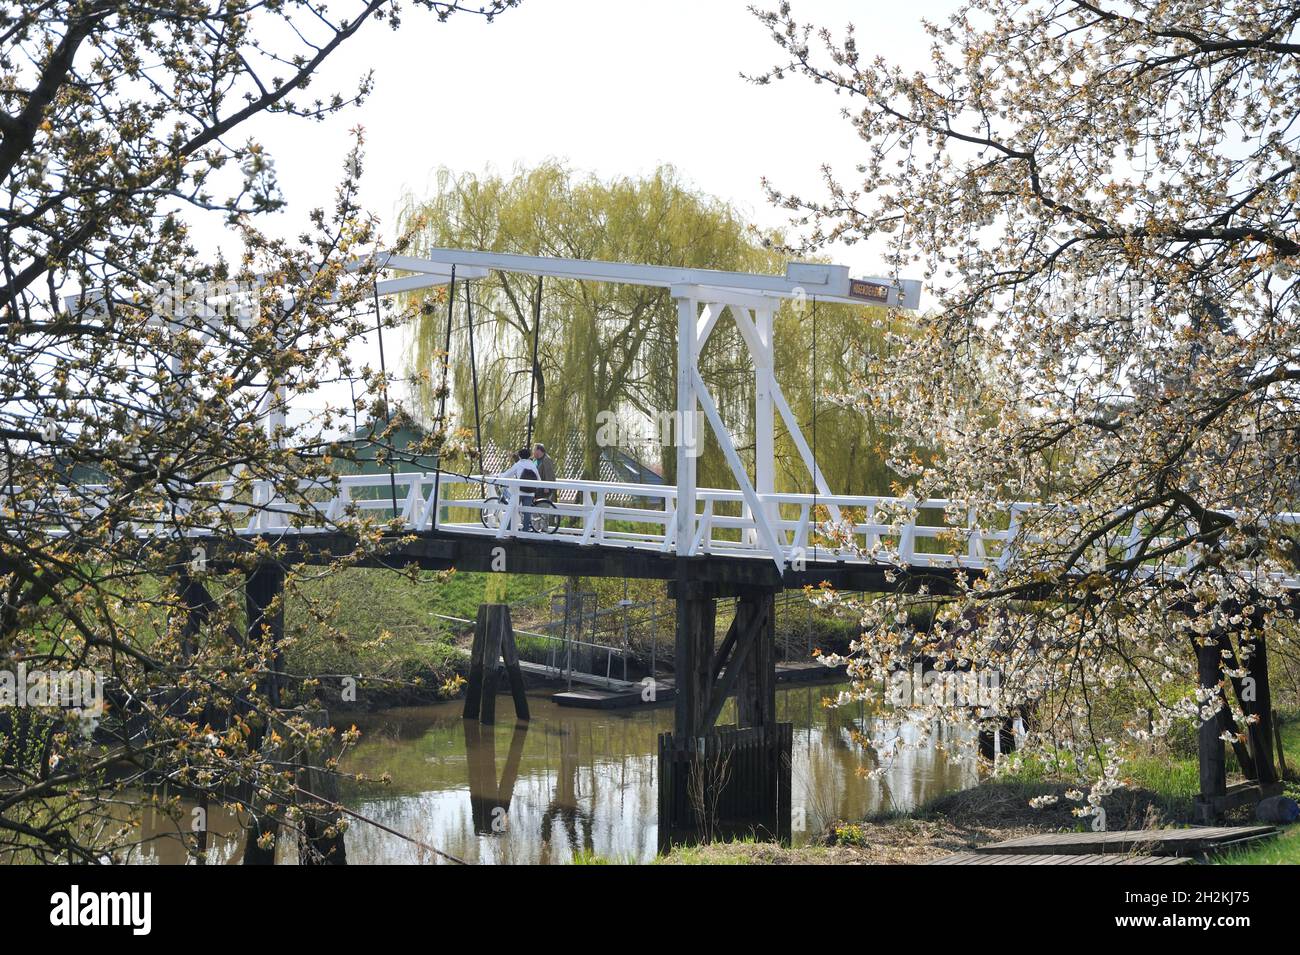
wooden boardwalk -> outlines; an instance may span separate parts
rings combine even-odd
[[[1094,854],[1129,854],[1138,853],[1160,856],[1193,856],[1273,836],[1278,831],[1272,826],[1215,827],[1206,826],[1177,829],[1142,830],[1121,830],[1109,832],[1082,832],[1038,834],[974,848],[976,853],[1025,855],[1030,854],[1079,855]]]
[[[1082,832],[1037,834],[983,846],[942,858],[930,864],[959,865],[1173,865],[1189,863],[1194,857],[1274,836],[1277,832],[1276,827],[1255,825],[1231,827],[1200,826],[1181,829],[1141,830],[1122,830],[1110,832]]]
[[[994,854],[976,851],[957,853],[935,861],[933,865],[1178,865],[1192,863],[1192,858],[1184,856],[1131,855],[1118,853],[1104,854]]]

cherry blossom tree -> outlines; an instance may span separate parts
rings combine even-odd
[[[862,34],[803,25],[788,4],[756,12],[782,50],[781,62],[753,81],[808,80],[837,95],[863,143],[862,163],[849,173],[827,169],[821,196],[794,195],[771,185],[771,199],[790,211],[808,246],[871,241],[900,273],[923,272],[935,304],[842,401],[894,422],[889,458],[906,498],[950,500],[950,553],[966,553],[966,526],[1016,529],[997,566],[985,573],[897,571],[898,593],[860,605],[827,591],[818,599],[864,616],[865,636],[854,648],[851,669],[863,692],[922,654],[942,669],[990,669],[1000,674],[1001,712],[1032,715],[1030,743],[1112,786],[1114,760],[1184,719],[1205,719],[1233,745],[1245,770],[1267,779],[1268,707],[1250,693],[1266,633],[1273,653],[1290,655],[1291,579],[1299,575],[1300,529],[1286,514],[1297,506],[1300,346],[1297,298],[1300,113],[1300,9],[1249,0],[968,0],[945,23],[924,23],[932,45],[924,70],[907,70],[872,52]],[[1111,718],[1117,700],[1128,715]]]

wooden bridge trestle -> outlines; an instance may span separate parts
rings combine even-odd
[[[717,728],[702,736],[682,738],[666,732],[658,737],[659,807],[658,846],[661,853],[676,844],[750,836],[789,843],[791,832],[791,767],[793,724],[776,723],[768,725]]]
[[[790,831],[792,725],[776,723],[775,587],[729,586],[693,579],[684,565],[669,590],[677,605],[675,648],[676,706],[674,732],[659,737],[659,838],[661,850],[675,842],[757,834],[788,841]],[[735,595],[735,617],[719,645],[716,641],[717,598]],[[735,696],[736,726],[721,728],[715,726],[728,697]]]

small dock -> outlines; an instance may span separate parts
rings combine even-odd
[[[658,679],[654,682],[652,695],[648,683],[601,679],[587,677],[586,681],[591,685],[555,693],[550,700],[561,706],[592,709],[620,709],[641,706],[651,706],[676,700],[676,688],[673,678]],[[815,661],[797,661],[776,664],[776,684],[799,684],[825,682],[837,682],[845,677],[845,667],[828,667]],[[575,672],[573,676],[576,682],[579,675]],[[598,679],[601,685],[594,685]]]
[[[1170,865],[1190,862],[1194,857],[1206,855],[1275,836],[1278,830],[1272,826],[1253,825],[1230,827],[1197,826],[1182,829],[1130,830],[1036,834],[979,847],[942,858],[931,864],[969,865],[1062,865],[1097,864]]]
[[[615,685],[607,688],[595,687],[577,688],[552,694],[551,701],[561,706],[591,709],[623,709],[638,706],[650,706],[675,700],[676,690],[672,680],[659,680],[654,685],[652,698],[647,696],[650,686],[637,683],[624,684],[615,680]]]

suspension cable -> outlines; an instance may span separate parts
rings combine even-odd
[[[473,397],[474,420],[479,473],[483,475],[484,469],[483,450],[481,430],[479,388],[477,372],[473,314],[472,309],[472,281],[466,280],[465,303],[467,315],[467,323],[469,355]]]
[[[378,270],[376,272],[373,288],[373,294],[381,371],[381,390],[383,405],[384,430],[388,431],[392,423],[391,409],[389,403],[384,343],[382,331],[382,319],[378,289]],[[394,463],[394,450],[390,442],[388,450],[388,461],[390,481],[390,487],[394,520],[398,515]],[[374,424],[372,416],[372,442],[377,450],[378,446],[374,441]]]
[[[439,497],[442,469],[442,452],[447,441],[448,431],[446,424],[447,383],[451,342],[451,327],[455,295],[456,267],[454,262],[451,266],[448,288],[447,328],[443,358],[443,366],[437,427],[443,431],[443,438],[436,451],[435,463],[436,467],[433,500],[432,528],[437,531]]]
[[[813,533],[813,560],[817,560],[816,514],[818,495],[817,426],[818,398],[819,387],[818,374],[818,346],[817,297],[812,296],[812,404],[811,443],[813,490],[812,515]]]
[[[530,369],[530,388],[529,407],[526,444],[531,449],[533,442],[534,418],[535,399],[538,371],[538,347],[543,289],[543,277],[539,275],[536,296],[534,303],[534,321],[532,351],[532,363]]]

